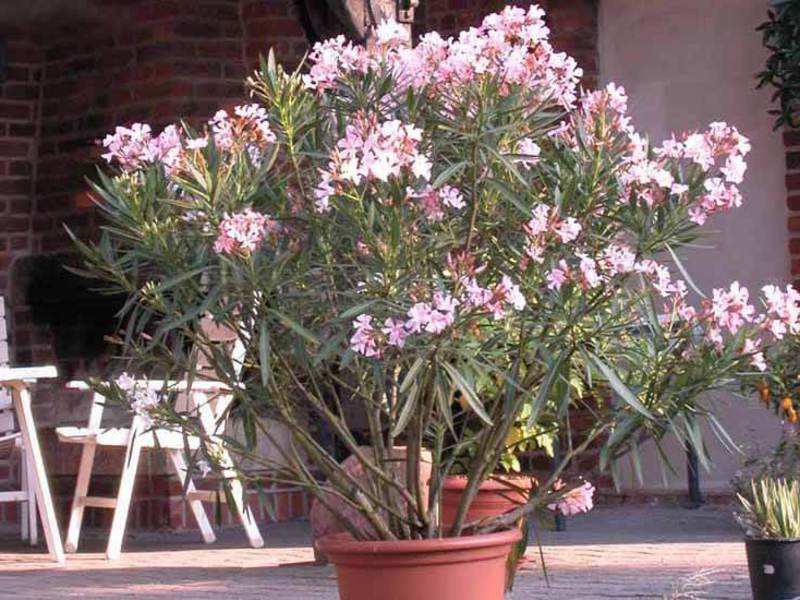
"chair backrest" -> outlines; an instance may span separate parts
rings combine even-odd
[[[10,436],[10,434],[18,433],[18,426],[15,419],[10,392],[4,388],[0,388],[0,441]],[[0,367],[9,367],[10,357],[8,337],[8,329],[6,323],[6,309],[4,297],[0,296]]]
[[[229,353],[237,378],[243,369],[246,348],[238,336],[236,331],[227,326],[218,324],[210,317],[206,316],[201,321],[201,329],[210,344],[221,346],[224,352]],[[211,414],[204,410],[206,419],[213,418],[219,428],[224,428],[224,424],[220,424],[233,398],[230,393],[219,393],[206,398],[204,405],[211,409]],[[197,367],[199,373],[211,379],[215,378],[215,372],[206,352],[199,352]],[[195,400],[190,399],[187,394],[182,394],[177,398],[176,410],[182,411],[200,408]],[[198,396],[204,396],[201,392]]]

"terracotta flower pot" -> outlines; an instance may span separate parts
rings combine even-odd
[[[533,489],[537,482],[532,476],[518,475],[497,476],[480,484],[478,492],[468,510],[465,523],[496,516],[501,515],[527,502]],[[453,524],[468,481],[465,476],[450,476],[445,479],[442,491],[442,522],[445,528]]]
[[[509,531],[484,535],[425,540],[397,541],[354,541],[351,537],[341,535],[325,537],[318,543],[336,568],[340,600],[420,600],[428,598],[439,600],[503,600],[506,577],[506,562],[512,546],[522,537],[518,528]]]

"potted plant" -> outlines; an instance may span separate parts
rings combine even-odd
[[[550,46],[542,10],[508,8],[452,40],[428,33],[411,49],[397,24],[382,24],[370,49],[337,38],[314,46],[307,71],[285,72],[270,56],[247,82],[254,102],[218,114],[202,126],[175,125],[157,134],[143,124],[119,128],[103,141],[112,173],[100,173],[94,191],[106,224],[99,242],[76,242],[86,259],[86,274],[105,282],[108,293],[126,294],[119,339],[124,359],[174,378],[196,377],[198,353],[237,397],[231,408],[246,438],[222,437],[232,456],[262,470],[239,471],[252,485],[299,485],[337,518],[346,535],[329,536],[319,544],[336,566],[342,599],[371,598],[378,587],[387,599],[499,600],[503,595],[506,557],[521,534],[514,523],[543,506],[585,507],[588,490],[581,481],[559,486],[566,470],[590,446],[600,446],[602,468],[669,430],[702,452],[701,421],[718,426],[701,394],[728,384],[758,358],[765,325],[790,318],[770,313],[761,320],[737,282],[692,307],[679,256],[708,216],[737,206],[748,140],[721,122],[652,147],[629,125],[624,91],[615,86],[578,96],[578,65]],[[519,419],[537,435],[552,433],[565,440],[560,458],[525,501],[501,515],[473,520],[469,512],[482,484],[496,471]],[[194,415],[177,412],[166,394],[160,404],[134,409],[201,439],[200,455],[214,468],[218,438],[208,439]],[[234,368],[231,356],[210,345],[198,323],[204,315],[231,329],[245,350],[243,369]],[[451,521],[444,525],[439,508],[447,479],[459,471],[467,480]],[[291,444],[272,438],[267,416],[291,433]],[[256,452],[259,435],[272,441],[280,461]],[[583,392],[601,384],[614,392],[601,400],[587,401]],[[580,409],[591,416],[579,431],[573,429],[571,415]],[[325,439],[332,438],[350,454],[348,467]]]
[[[800,482],[794,480],[765,478],[752,481],[747,493],[738,495],[742,507],[736,516],[746,532],[746,546],[751,583],[754,600],[788,600],[800,596]]]
[[[520,456],[527,452],[540,451],[552,458],[556,430],[554,425],[537,424],[537,429],[527,426],[530,415],[530,406],[525,406],[508,435],[496,469],[485,481],[481,482],[466,517],[469,522],[504,514],[527,502],[537,484],[536,474],[521,472]],[[467,473],[467,465],[456,464],[453,469],[454,473],[444,479],[442,487],[441,510],[441,520],[445,527],[454,523],[457,511],[468,483]],[[474,449],[467,451],[465,457],[469,460]],[[468,405],[464,402],[461,408],[468,410]]]

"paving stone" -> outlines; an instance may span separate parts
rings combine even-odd
[[[104,534],[96,532],[87,535],[77,555],[69,555],[65,567],[54,566],[41,549],[28,549],[19,542],[16,531],[0,530],[0,598],[35,600],[70,598],[105,600],[184,598],[191,600],[220,599],[231,600],[248,599],[337,600],[334,569],[314,565],[307,522],[297,521],[264,527],[265,549],[247,548],[242,532],[236,529],[221,531],[219,543],[207,546],[200,542],[199,534],[146,533],[127,538],[121,560],[108,562],[103,555]],[[725,507],[714,507],[691,511],[682,508],[624,507],[605,508],[569,521],[567,532],[542,532],[543,552],[551,586],[543,577],[538,548],[533,541],[528,551],[528,561],[519,574],[511,600],[543,598],[574,599],[745,600],[750,598],[745,555],[740,533]]]

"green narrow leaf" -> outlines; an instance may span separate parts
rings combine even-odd
[[[535,424],[542,409],[550,394],[551,389],[558,376],[566,355],[562,350],[555,358],[552,362],[535,398],[530,415],[527,422],[527,427],[530,428]]]
[[[400,394],[404,393],[415,381],[416,376],[420,370],[425,364],[423,357],[417,357],[415,361],[412,364],[400,385],[399,390]]]
[[[601,372],[613,389],[620,397],[624,401],[635,410],[649,419],[654,419],[653,415],[646,408],[638,399],[635,394],[631,391],[612,369],[595,354],[585,349],[585,352],[598,369]]]
[[[446,183],[465,167],[469,163],[466,161],[461,161],[450,166],[436,176],[432,183],[432,187],[437,188]]]
[[[419,391],[419,387],[415,383],[411,388],[408,395],[403,402],[402,406],[398,415],[397,421],[392,431],[392,436],[397,437],[404,431],[408,424],[416,406],[417,402],[417,398]]]
[[[363,303],[354,306],[346,310],[339,315],[339,319],[348,319],[360,315],[366,311],[370,307],[378,301],[373,299]]]
[[[484,408],[472,386],[457,369],[448,363],[441,363],[449,375],[452,381],[464,395],[467,402],[472,409],[478,416],[482,420],[488,425],[492,425],[492,420],[486,412]]]
[[[666,244],[666,248],[671,256],[674,263],[679,270],[682,276],[696,294],[697,293],[701,298],[706,298],[706,296],[695,283],[688,272],[685,268],[682,262],[669,244]]]
[[[316,345],[320,343],[319,339],[311,332],[284,314],[274,309],[269,309],[269,312],[281,321],[285,325],[294,331],[306,340]]]

